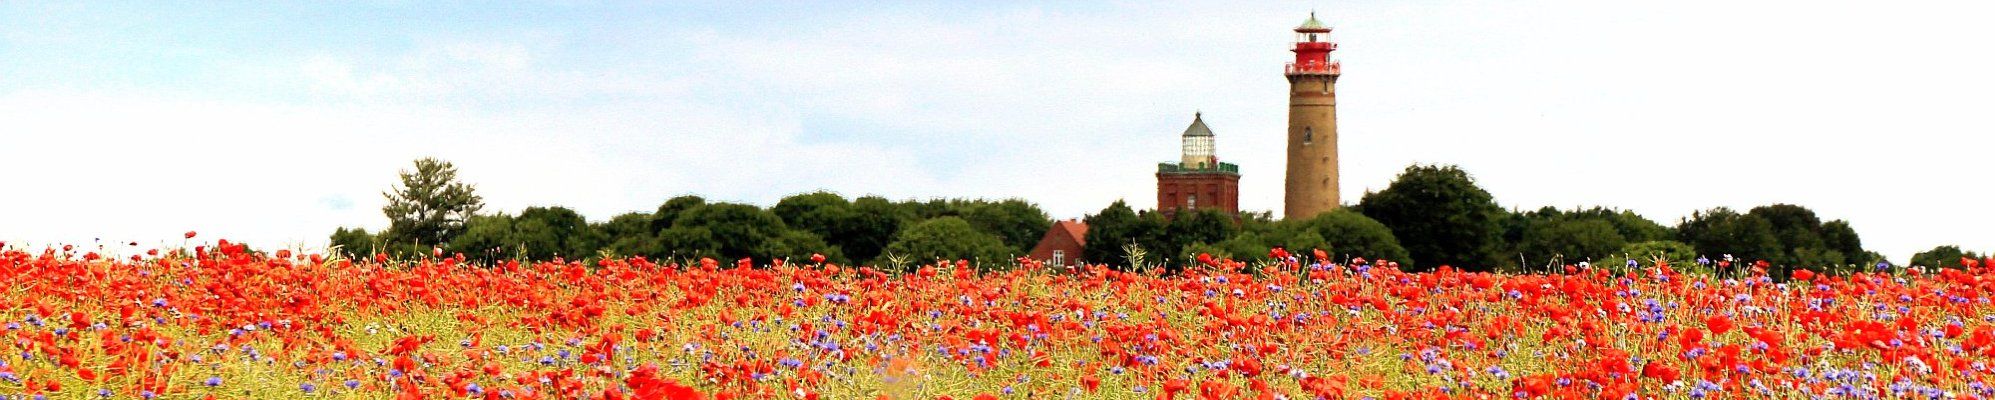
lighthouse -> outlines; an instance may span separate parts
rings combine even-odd
[[[1194,119],[1180,136],[1182,147],[1180,160],[1176,163],[1159,163],[1156,175],[1158,183],[1158,209],[1170,217],[1180,211],[1204,209],[1214,209],[1230,215],[1238,213],[1238,184],[1240,176],[1238,165],[1218,161],[1214,147],[1214,133],[1202,118],[1202,113],[1194,113]]]
[[[1340,64],[1329,56],[1338,46],[1330,40],[1331,28],[1319,21],[1313,11],[1308,20],[1294,29],[1296,40],[1292,49],[1294,61],[1286,65],[1285,74],[1290,83],[1287,144],[1287,162],[1284,203],[1284,218],[1308,218],[1340,207],[1335,83],[1340,75]]]

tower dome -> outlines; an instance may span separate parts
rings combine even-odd
[[[1216,164],[1214,144],[1214,135],[1210,129],[1202,120],[1202,113],[1195,112],[1194,120],[1182,135],[1182,167],[1189,169],[1204,169],[1213,168]]]

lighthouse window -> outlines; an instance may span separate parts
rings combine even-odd
[[[1313,33],[1308,35],[1308,41],[1311,42],[1317,42],[1317,35]]]
[[[1302,143],[1305,145],[1311,145],[1313,142],[1313,129],[1309,127],[1305,127],[1305,130]]]

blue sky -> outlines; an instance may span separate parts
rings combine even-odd
[[[679,193],[767,205],[788,194],[819,190],[897,198],[1023,197],[1061,218],[1080,217],[1118,199],[1154,205],[1154,163],[1176,159],[1177,135],[1199,110],[1218,135],[1218,156],[1242,166],[1244,208],[1279,210],[1287,32],[1313,9],[1336,29],[1346,72],[1340,86],[1345,199],[1354,201],[1414,162],[1459,164],[1508,207],[1617,205],[1670,225],[1693,210],[1784,202],[1809,206],[1828,219],[1848,219],[1872,248],[1898,260],[1941,243],[1995,251],[1995,214],[1985,212],[1990,167],[1978,154],[1995,145],[1990,54],[1978,50],[1995,29],[1977,19],[1989,6],[1970,2],[1592,2],[1586,1],[1274,2],[737,3],[546,2],[495,6],[481,2],[0,4],[0,171],[14,195],[0,205],[0,239],[13,243],[172,242],[185,230],[278,245],[316,246],[337,225],[383,227],[380,193],[413,158],[435,155],[455,162],[496,211],[565,204],[594,219],[650,208]]]

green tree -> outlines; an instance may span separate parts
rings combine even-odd
[[[669,199],[660,205],[652,215],[651,226],[651,232],[655,235],[666,229],[670,228],[681,214],[688,210],[705,205],[706,201],[702,197],[691,195],[684,195]]]
[[[836,250],[844,248],[837,243],[832,243],[830,239],[861,230],[860,217],[850,202],[837,194],[821,191],[790,196],[779,201],[771,210],[792,228],[809,233],[819,243],[811,250],[824,254],[829,261],[836,263],[846,263],[845,252]],[[802,240],[803,236],[795,236],[790,239]],[[810,243],[800,243],[806,246]]]
[[[1172,240],[1168,232],[1170,222],[1162,213],[1152,210],[1144,210],[1138,213],[1137,221],[1130,235],[1136,245],[1145,252],[1145,257],[1140,261],[1146,264],[1167,264],[1173,262],[1182,262],[1175,253],[1181,248],[1182,244]]]
[[[1593,261],[1608,257],[1629,243],[1609,218],[1588,218],[1570,215],[1535,223],[1528,228],[1517,248],[1528,260],[1549,260],[1556,256],[1568,264],[1584,261]],[[1523,265],[1528,269],[1536,265]]]
[[[1840,263],[1862,266],[1870,266],[1880,261],[1882,257],[1873,257],[1873,253],[1863,249],[1861,239],[1847,221],[1839,220],[1834,220],[1822,224],[1817,230],[1826,250],[1830,250],[1842,253],[1845,257]]]
[[[977,230],[962,218],[950,216],[932,219],[915,224],[898,233],[895,240],[887,246],[887,253],[904,258],[915,264],[923,264],[937,260],[969,259],[973,261],[979,269],[996,269],[1010,265],[1012,252],[996,237]]]
[[[877,196],[868,196],[855,199],[851,204],[851,219],[832,234],[824,236],[826,240],[843,251],[845,255],[854,261],[876,260],[904,225],[908,225],[911,218],[910,214],[893,202]]]
[[[735,259],[747,257],[769,257],[773,254],[756,254],[767,249],[764,243],[783,234],[790,229],[774,213],[752,205],[729,203],[714,203],[693,207],[680,212],[672,225],[660,233],[660,241],[682,256],[708,256],[726,259]]]
[[[1813,211],[1801,206],[1786,204],[1775,204],[1753,208],[1746,214],[1766,221],[1772,229],[1781,250],[1774,255],[1767,257],[1768,261],[1784,267],[1802,266],[1819,268],[1828,265],[1840,264],[1843,260],[1840,254],[1835,254],[1834,260],[1827,260],[1826,245],[1818,233],[1822,223]]]
[[[720,252],[720,246],[712,231],[704,226],[685,226],[669,228],[660,232],[655,239],[658,246],[654,252],[663,253],[662,257],[688,258],[711,257],[718,259],[738,259],[738,257],[731,257]]]
[[[664,256],[658,253],[659,247],[655,230],[651,229],[653,214],[641,212],[630,212],[613,217],[608,221],[590,225],[595,235],[603,240],[604,248],[613,254],[621,256],[642,256],[652,258]]]
[[[908,200],[897,205],[907,212],[914,222],[925,221],[931,219],[949,216],[962,217],[971,204],[968,200],[958,199],[930,199],[926,200]]]
[[[341,226],[329,237],[329,251],[336,251],[341,256],[351,259],[369,259],[375,251],[380,250],[381,246],[376,236],[371,234],[365,228],[356,228],[350,229]]]
[[[1589,209],[1574,211],[1567,215],[1581,219],[1593,219],[1606,221],[1614,226],[1615,230],[1626,240],[1631,243],[1662,240],[1667,240],[1673,238],[1671,229],[1645,217],[1628,210],[1618,210],[1600,207],[1594,207]]]
[[[1488,192],[1477,186],[1466,172],[1454,166],[1413,165],[1408,167],[1385,190],[1366,194],[1358,207],[1363,214],[1387,226],[1415,260],[1420,260],[1419,269],[1428,270],[1440,265],[1451,265],[1465,270],[1488,271],[1497,264],[1497,249],[1502,243],[1502,228],[1500,221],[1505,212]]]
[[[464,223],[483,206],[482,199],[475,192],[475,186],[457,181],[457,170],[451,163],[434,158],[423,158],[415,161],[415,170],[404,170],[399,173],[401,186],[392,191],[382,193],[389,203],[382,210],[390,221],[390,226],[382,235],[382,240],[395,246],[403,246],[427,253],[427,246],[440,246],[449,242],[462,232]]]
[[[1214,244],[1202,246],[1195,246],[1195,250],[1188,250],[1187,253],[1206,252],[1211,254],[1215,257],[1243,261],[1261,261],[1267,259],[1266,255],[1271,247],[1266,232],[1245,231]]]
[[[1695,212],[1689,217],[1680,222],[1677,229],[1680,241],[1689,244],[1704,256],[1716,259],[1724,255],[1729,255],[1743,262],[1766,260],[1781,256],[1780,240],[1771,223],[1760,217],[1738,213],[1726,207],[1718,207],[1708,210]]]
[[[1087,237],[1083,245],[1082,260],[1090,263],[1105,264],[1116,267],[1128,267],[1125,259],[1124,246],[1135,242],[1141,238],[1139,215],[1122,200],[1117,200],[1099,212],[1085,217],[1083,221],[1088,227]]]
[[[1267,255],[1271,247],[1271,237],[1276,233],[1278,221],[1273,220],[1271,212],[1240,212],[1237,219],[1238,232],[1217,243],[1201,247],[1201,251],[1210,253],[1218,257],[1250,262],[1267,260]]]
[[[1917,253],[1912,256],[1909,265],[1933,268],[1952,268],[1956,269],[1963,268],[1961,258],[1982,259],[1982,255],[1969,251],[1963,251],[1960,247],[1953,245],[1942,245],[1927,251]]]
[[[1504,254],[1500,263],[1507,268],[1522,268],[1527,266],[1513,264],[1519,262],[1542,264],[1557,254],[1567,263],[1599,259],[1613,253],[1625,244],[1675,238],[1670,229],[1630,211],[1602,207],[1578,208],[1568,211],[1548,206],[1534,211],[1511,213],[1503,221],[1505,241],[1514,253]],[[1608,235],[1598,229],[1600,224],[1606,224],[1615,235]],[[1593,230],[1596,232],[1580,232],[1575,230]],[[1539,267],[1543,265],[1531,265],[1527,267]]]
[[[829,262],[843,262],[847,259],[840,249],[830,244],[817,234],[805,230],[791,229],[765,241],[761,250],[756,253],[768,257],[786,259],[791,263],[807,263],[811,256],[815,254],[825,256]]]
[[[450,243],[449,251],[464,254],[470,259],[489,264],[501,260],[524,256],[524,250],[519,240],[515,237],[514,218],[504,213],[472,216],[466,223],[464,232]]]
[[[782,199],[770,210],[791,227],[829,236],[837,232],[839,227],[852,218],[849,201],[835,193],[820,191],[809,193],[794,195]]]
[[[1552,206],[1545,206],[1537,210],[1527,211],[1505,212],[1499,220],[1499,224],[1505,249],[1516,250],[1523,242],[1524,233],[1534,224],[1564,216],[1563,212]],[[1511,259],[1514,255],[1504,253],[1502,262],[1516,261]]]
[[[1358,212],[1346,209],[1335,209],[1305,220],[1283,220],[1284,230],[1292,233],[1285,236],[1288,240],[1280,244],[1306,261],[1311,256],[1311,250],[1322,249],[1337,262],[1362,257],[1370,260],[1399,262],[1403,266],[1411,265],[1414,259],[1387,226]]]
[[[1021,254],[1028,252],[1045,234],[1051,228],[1052,220],[1038,205],[1016,198],[993,202],[983,202],[973,205],[966,210],[962,217],[978,230],[998,237],[1010,248]]]
[[[1230,214],[1214,209],[1181,210],[1167,221],[1162,230],[1164,235],[1156,239],[1158,247],[1149,249],[1154,252],[1167,252],[1180,261],[1176,263],[1181,265],[1194,259],[1195,253],[1190,248],[1195,245],[1207,245],[1219,243],[1238,234],[1240,229]]]
[[[450,251],[463,253],[482,262],[495,262],[499,260],[513,258],[536,261],[552,260],[558,257],[570,260],[578,260],[594,255],[602,239],[579,213],[564,207],[529,207],[516,216],[506,214],[478,215],[467,222],[465,232],[450,245]]]
[[[514,219],[512,240],[524,246],[526,257],[531,260],[551,260],[558,256],[570,260],[577,260],[593,255],[600,246],[601,239],[590,228],[585,218],[571,209],[558,207],[528,207]]]
[[[1631,259],[1636,261],[1640,265],[1651,265],[1658,260],[1667,262],[1679,269],[1696,266],[1693,261],[1698,257],[1698,252],[1691,245],[1676,241],[1662,240],[1631,243],[1624,245],[1612,255],[1598,259],[1593,265],[1599,267],[1618,269],[1627,268],[1626,262]]]

